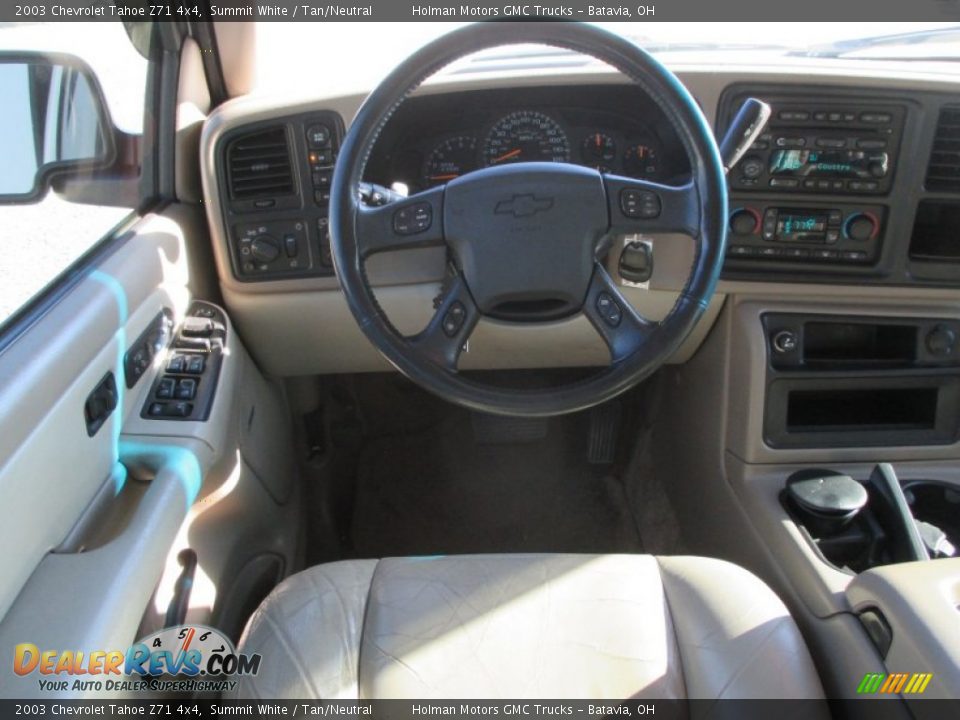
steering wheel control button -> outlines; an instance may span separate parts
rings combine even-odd
[[[442,327],[445,334],[449,337],[455,337],[463,326],[466,319],[466,309],[460,301],[455,301],[444,315],[442,321]]]
[[[772,339],[772,346],[777,353],[783,354],[790,353],[796,350],[799,343],[797,335],[793,331],[787,330],[782,330],[774,335]]]
[[[310,126],[306,132],[308,145],[312,149],[324,149],[330,147],[332,137],[330,128],[326,124],[319,123]]]
[[[396,211],[393,217],[393,230],[400,235],[411,235],[420,233],[429,229],[432,225],[433,213],[431,205],[425,202],[408,205]]]
[[[662,211],[662,204],[660,198],[655,192],[630,188],[624,188],[620,194],[620,204],[623,215],[635,219],[653,219],[659,217]]]
[[[609,293],[605,292],[598,293],[596,301],[596,308],[599,315],[606,324],[611,327],[618,327],[622,320],[622,311],[619,305]]]

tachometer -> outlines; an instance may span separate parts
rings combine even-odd
[[[424,165],[423,176],[424,185],[432,187],[443,184],[475,169],[477,161],[477,143],[476,138],[469,136],[455,136],[444,141],[434,148],[427,157]]]
[[[541,112],[525,110],[511,113],[498,120],[489,131],[483,147],[483,161],[485,165],[490,166],[508,163],[537,161],[554,162],[569,162],[570,158],[569,142],[566,134],[555,120]]]

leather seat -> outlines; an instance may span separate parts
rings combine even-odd
[[[759,698],[821,698],[824,691],[796,624],[775,594],[755,576],[731,563],[706,558],[621,555],[480,555],[351,561],[321,565],[292,576],[276,588],[252,617],[241,642],[241,651],[264,656],[259,675],[241,679],[235,693],[240,698],[361,699],[388,698],[578,698],[582,699]]]

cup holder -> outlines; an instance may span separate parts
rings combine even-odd
[[[910,480],[903,483],[905,497],[915,519],[921,524],[925,523],[941,531],[948,544],[943,549],[948,551],[951,547],[956,552],[960,552],[960,489],[941,481],[929,480]],[[926,534],[927,529],[921,526],[921,532]],[[955,553],[944,552],[943,555],[951,556]]]
[[[808,469],[799,471],[788,478],[781,500],[787,512],[826,562],[841,570],[859,573],[876,566],[902,562],[957,556],[960,552],[960,488],[940,481],[926,480],[898,481],[891,465],[881,464],[875,468],[869,479],[860,481],[841,473],[824,469]]]

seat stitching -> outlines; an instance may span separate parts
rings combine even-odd
[[[674,614],[671,607],[669,593],[667,588],[668,584],[664,578],[664,569],[660,563],[659,557],[654,556],[657,567],[657,576],[661,583],[661,588],[666,612],[670,625],[674,642],[680,662],[680,678],[682,682],[683,693],[683,697],[687,699],[689,708],[689,698],[688,687],[685,670],[685,661],[682,644],[681,644],[677,629],[678,623],[674,618]]]
[[[363,666],[363,652],[364,640],[366,636],[367,625],[369,614],[371,593],[379,572],[382,559],[377,559],[372,573],[371,573],[364,601],[363,613],[361,618],[360,633],[358,640],[356,676],[357,686],[357,700],[363,699],[361,690],[362,686],[361,677],[361,670]]]

